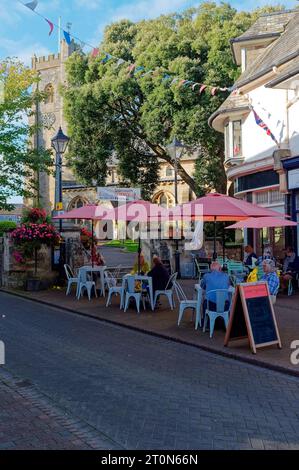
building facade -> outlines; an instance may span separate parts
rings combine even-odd
[[[241,36],[231,40],[232,52],[237,65],[241,67],[242,72],[234,87],[234,91],[214,114],[210,118],[209,123],[215,130],[223,133],[225,141],[225,165],[228,182],[228,191],[235,196],[274,210],[280,213],[289,213],[299,224],[299,48],[299,11],[283,11],[260,16],[252,27]],[[299,244],[298,231],[277,229],[265,231],[266,238],[275,247],[277,254],[281,253],[286,244],[294,244],[298,254]],[[257,251],[260,246],[259,232],[247,231],[248,242],[255,244]],[[276,142],[257,124],[253,109],[274,135]]]
[[[51,139],[57,132],[60,126],[67,135],[67,124],[63,114],[63,100],[59,91],[60,84],[66,84],[65,64],[66,60],[75,50],[77,46],[73,42],[69,47],[63,39],[61,43],[61,50],[59,54],[46,57],[33,57],[31,67],[39,73],[41,80],[39,84],[39,90],[48,92],[48,98],[46,102],[42,103],[36,113],[38,121],[44,125],[35,137],[35,145],[51,149]],[[70,168],[63,166],[62,181],[64,210],[69,210],[86,204],[97,203],[97,187],[86,187],[77,183],[75,177]],[[161,160],[160,168],[159,181],[152,197],[152,201],[170,208],[175,204],[174,177],[174,169],[165,162]],[[55,189],[55,180],[53,175],[40,174],[40,197],[43,205],[49,212],[54,209]],[[178,197],[179,203],[187,202],[195,197],[190,190],[188,185],[178,177]],[[108,167],[106,186],[122,185],[117,170],[117,162],[112,162]],[[181,160],[185,170],[191,175],[194,173],[196,156],[183,156]],[[26,201],[27,204],[32,204],[32,201]]]

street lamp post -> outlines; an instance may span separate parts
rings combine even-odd
[[[55,205],[54,214],[57,215],[63,210],[62,185],[62,156],[66,151],[70,139],[65,135],[60,127],[57,133],[51,140],[51,145],[54,150],[56,154],[55,163]],[[60,243],[60,257],[59,257],[60,275],[62,272],[62,246]],[[61,235],[62,233],[62,218],[59,221],[59,229]]]
[[[175,205],[178,206],[178,159],[182,156],[178,156],[177,151],[180,147],[182,154],[184,147],[185,147],[183,143],[179,141],[175,136],[168,148],[170,151],[173,158],[174,164],[174,181],[175,201]],[[178,227],[178,221],[176,221],[176,240],[175,263],[175,270],[178,274],[178,278],[181,278],[180,261],[180,256],[179,245],[178,234],[179,230]]]

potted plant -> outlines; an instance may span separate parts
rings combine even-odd
[[[41,287],[41,281],[37,275],[38,253],[42,246],[52,246],[58,244],[60,241],[60,236],[55,227],[51,223],[51,221],[44,210],[39,208],[34,208],[26,211],[24,214],[21,225],[11,233],[11,239],[13,240],[16,250],[14,253],[15,260],[21,264],[26,265],[29,261],[34,260],[34,275],[32,278],[28,278],[26,284],[26,290],[39,290]]]

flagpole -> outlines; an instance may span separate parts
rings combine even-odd
[[[61,51],[61,16],[59,16],[58,21],[58,53],[62,52]]]

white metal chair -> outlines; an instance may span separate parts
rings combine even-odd
[[[111,299],[113,294],[120,295],[120,308],[122,308],[123,304],[123,299],[125,291],[124,286],[122,285],[117,285],[117,279],[114,275],[114,274],[109,271],[105,271],[104,273],[105,281],[105,285],[107,285],[108,289],[108,296],[106,306],[107,308],[111,303]]]
[[[175,285],[177,277],[177,273],[173,273],[170,277],[164,290],[157,290],[155,291],[154,300],[154,308],[156,305],[157,300],[160,295],[165,295],[167,298],[172,311],[175,306],[174,297],[174,293]]]
[[[75,276],[71,268],[68,264],[64,264],[64,268],[66,275],[68,283],[66,293],[68,296],[71,290],[71,287],[74,283],[78,288],[79,278]]]
[[[219,317],[223,318],[226,329],[228,324],[230,307],[231,303],[231,299],[230,290],[226,289],[220,289],[218,290],[212,290],[206,293],[206,299],[207,303],[206,310],[204,316],[204,321],[203,332],[205,332],[207,324],[208,318],[210,321],[210,338],[212,338],[216,319]],[[216,311],[211,310],[211,301],[216,305]],[[230,303],[226,306],[227,301]]]
[[[82,294],[82,292],[85,288],[87,291],[89,302],[91,299],[91,294],[93,288],[94,290],[96,299],[97,298],[96,283],[92,280],[88,280],[87,276],[86,271],[79,271],[79,280],[77,292],[77,300],[79,300]]]
[[[183,289],[179,283],[175,281],[175,290],[180,304],[178,320],[178,326],[179,326],[183,317],[185,310],[189,308],[194,310],[196,314],[196,318],[195,327],[197,330],[198,324],[201,326],[201,295],[197,294],[197,299],[188,300],[186,295]]]
[[[209,272],[210,272],[210,267],[208,263],[200,263],[195,257],[195,263],[198,273],[198,279],[200,280],[203,275]]]
[[[145,311],[145,303],[144,298],[142,294],[142,291],[138,292],[136,292],[135,283],[135,277],[132,275],[128,275],[130,276],[126,276],[126,280],[127,288],[125,294],[125,307],[124,309],[125,313],[127,309],[128,308],[130,299],[133,298],[135,299],[137,310],[139,314],[140,312],[140,302],[142,299],[144,309]]]

